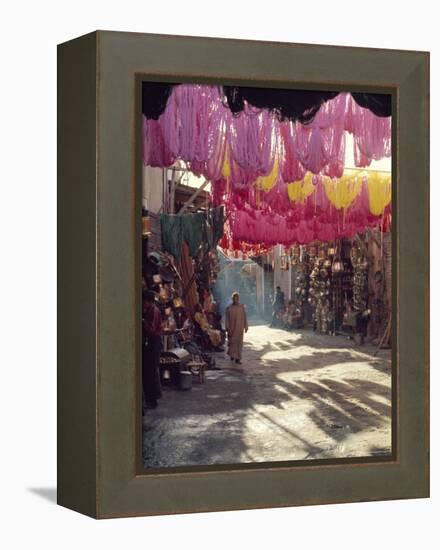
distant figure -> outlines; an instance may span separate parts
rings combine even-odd
[[[226,310],[226,319],[225,326],[228,337],[228,356],[238,364],[241,364],[241,360],[243,343],[243,333],[248,331],[248,325],[245,307],[239,301],[239,293],[235,291],[232,295],[232,304],[229,305]]]
[[[276,286],[276,291],[272,305],[273,311],[272,321],[270,325],[271,327],[278,326],[281,314],[284,310],[285,305],[285,301],[284,292],[282,292],[280,286]]]
[[[155,293],[149,290],[143,290],[143,339],[142,368],[142,378],[144,395],[147,408],[157,408],[157,399],[162,396],[159,367],[160,367],[161,335],[161,326],[162,322],[160,310],[155,304]]]

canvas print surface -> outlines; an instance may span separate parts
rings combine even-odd
[[[392,137],[391,96],[384,94],[152,82],[142,82],[141,142],[142,149],[142,247],[142,381],[143,468],[147,469],[269,463],[361,457],[389,457],[392,452],[392,198],[391,169]]]

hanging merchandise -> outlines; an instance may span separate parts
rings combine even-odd
[[[368,179],[369,210],[373,216],[381,216],[391,201],[391,177],[380,173],[373,173]]]
[[[178,160],[184,162],[188,169],[210,180],[213,208],[225,206],[228,218],[226,243],[229,249],[254,254],[278,244],[289,247],[293,244],[306,244],[317,240],[325,242],[352,237],[370,227],[380,227],[383,232],[389,229],[391,220],[391,174],[358,170],[345,170],[345,137],[347,132],[354,135],[355,164],[362,167],[391,154],[391,118],[378,115],[360,105],[370,103],[383,115],[386,105],[381,108],[380,97],[368,98],[361,94],[358,99],[345,92],[332,94],[319,100],[317,107],[306,123],[299,117],[290,118],[275,106],[262,106],[260,92],[232,87],[227,101],[222,86],[191,84],[174,85],[170,89],[154,88],[153,92],[167,104],[159,117],[153,108],[143,122],[144,163],[153,166],[169,166]],[[179,242],[186,240],[194,258],[205,239],[213,250],[221,236],[219,232],[203,235],[202,221],[188,218],[181,222],[184,226],[180,232],[179,222],[164,220],[164,248],[179,258]],[[292,90],[275,96],[284,101]],[[236,102],[237,109],[231,112],[229,101]],[[219,228],[223,225],[219,214]]]
[[[294,266],[298,265],[299,261],[300,261],[301,253],[300,247],[297,245],[295,245],[290,248],[290,262],[292,266]]]
[[[207,214],[208,226],[208,243],[211,250],[215,250],[218,244],[224,233],[225,215],[224,207],[225,206],[221,205],[213,208],[209,208]]]
[[[183,239],[188,245],[191,257],[196,257],[200,250],[201,244],[207,242],[207,222],[205,214],[197,212],[198,213],[194,213],[181,215],[182,221]]]
[[[186,242],[188,246],[191,257],[195,258],[201,251],[204,244],[211,250],[215,250],[220,239],[224,232],[224,206],[219,206],[204,212],[200,212],[180,214],[161,214],[162,245],[164,251],[169,252],[177,261],[180,258],[182,243]]]
[[[161,221],[161,228],[162,244],[163,250],[170,253],[176,260],[180,259],[183,237],[183,223],[182,216],[167,214],[162,214],[160,219]]]
[[[309,296],[309,257],[304,247],[303,249],[299,251],[299,262],[296,266],[295,293],[295,305],[297,310],[297,314],[301,321],[303,327],[305,323],[305,309]]]
[[[332,98],[320,102],[312,117],[305,123],[280,116],[277,110],[266,109],[246,101],[234,116],[226,105],[221,87],[209,85],[194,85],[182,84],[173,88],[167,100],[165,109],[157,119],[145,116],[143,121],[144,161],[145,165],[169,167],[178,159],[184,160],[194,173],[202,175],[213,182],[224,177],[230,178],[233,189],[241,189],[270,174],[273,182],[276,175],[271,171],[277,158],[276,178],[281,179],[287,184],[302,178],[306,171],[332,177],[341,177],[344,171],[345,159],[345,132],[354,134],[354,166],[367,167],[372,161],[391,156],[391,118],[376,115],[368,109],[362,107],[346,92],[332,94]],[[296,91],[285,91],[293,97]],[[299,92],[304,95],[314,92]],[[270,179],[265,184],[265,189],[269,185]]]
[[[313,174],[309,171],[304,178],[300,181],[295,181],[287,185],[287,190],[289,199],[291,203],[296,203],[303,204],[309,196],[316,192],[316,186],[313,182]]]
[[[372,160],[379,160],[382,158],[391,156],[391,117],[386,117],[376,116],[373,112],[360,106],[350,95],[347,100],[347,106],[344,119],[345,130],[354,135],[354,154],[355,166],[360,167],[370,166]]]
[[[333,316],[331,300],[331,272],[329,268],[324,267],[324,259],[317,257],[310,275],[309,302],[314,309],[313,314],[314,330],[321,333],[329,333],[332,329]]]
[[[358,246],[354,244],[352,249],[351,258],[353,270],[353,309],[358,312],[363,313],[367,310],[368,302],[368,263],[367,258],[363,256]]]
[[[357,175],[351,175],[351,174],[335,180],[325,178],[324,183],[325,191],[330,202],[338,210],[342,209],[346,210],[353,202],[360,192],[362,183],[362,178]]]

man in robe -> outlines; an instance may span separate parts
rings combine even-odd
[[[239,302],[239,293],[235,291],[232,295],[232,303],[226,308],[226,315],[225,326],[228,337],[228,350],[227,352],[230,357],[231,361],[235,361],[237,364],[241,364],[241,360],[243,343],[243,333],[248,331],[248,327],[246,311],[244,305]]]

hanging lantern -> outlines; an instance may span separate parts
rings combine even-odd
[[[332,273],[340,273],[344,271],[344,266],[342,260],[338,259],[336,259],[333,261],[332,268]]]
[[[283,270],[288,270],[288,259],[287,255],[283,255],[281,256],[280,257],[280,269]]]
[[[300,257],[300,248],[297,246],[293,246],[290,250],[291,264],[292,266],[296,266],[298,264]]]
[[[359,258],[359,249],[354,245],[353,245],[350,251],[350,259],[353,265],[354,265],[358,262]]]

